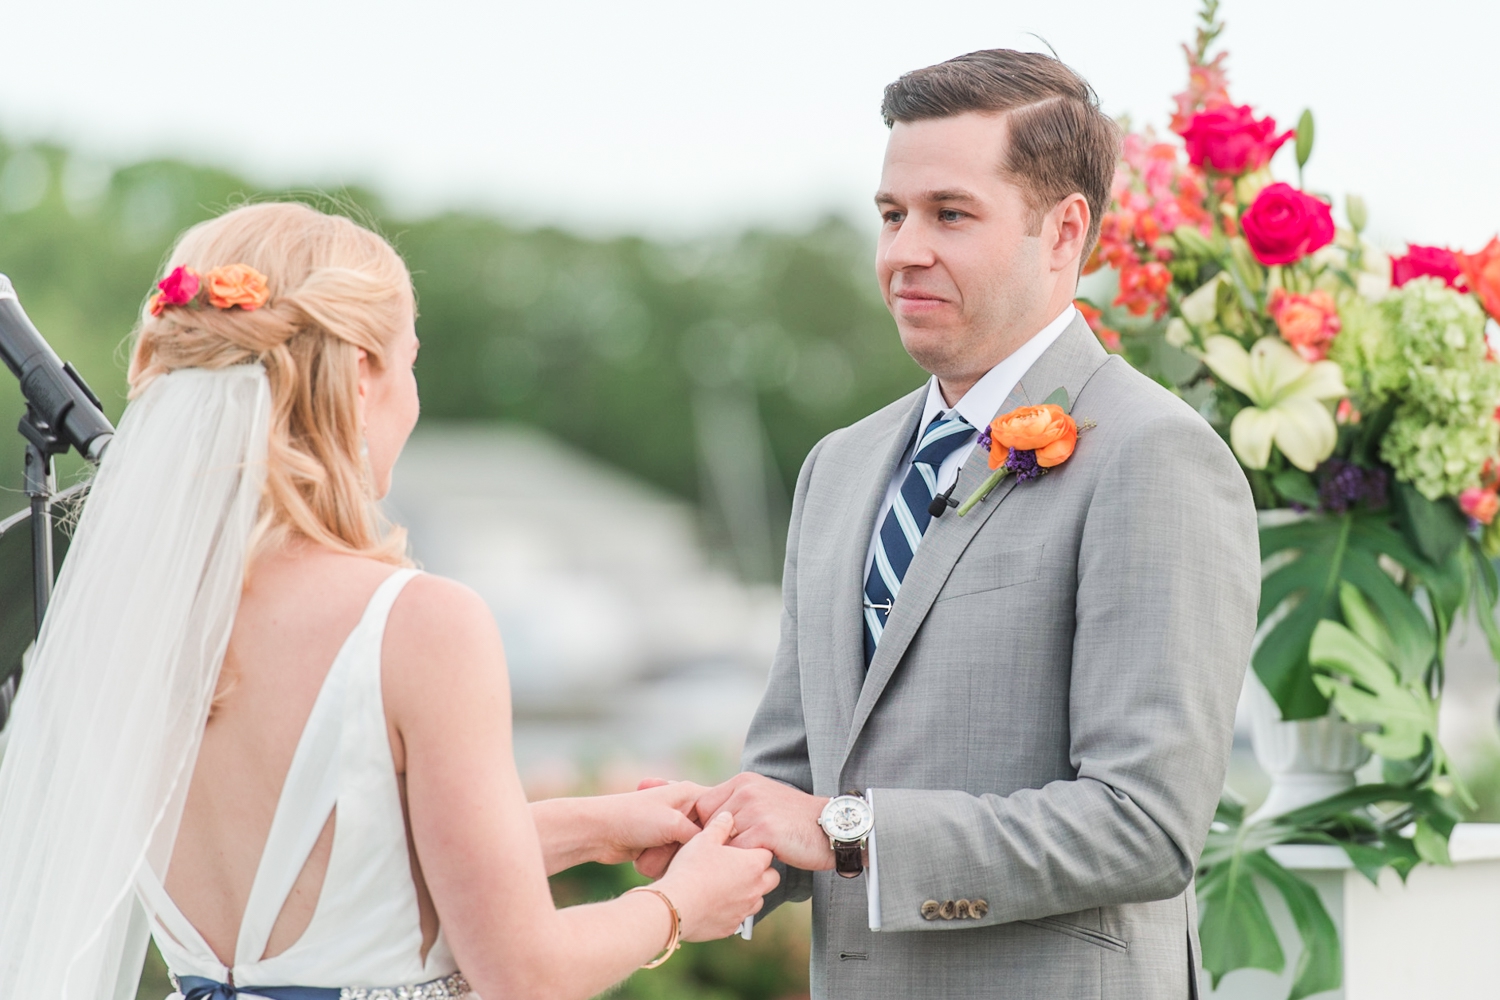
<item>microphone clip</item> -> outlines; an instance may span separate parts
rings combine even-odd
[[[957,477],[954,482],[945,492],[934,497],[928,508],[929,515],[933,518],[939,518],[950,507],[958,507],[959,503],[952,495],[958,484]]]

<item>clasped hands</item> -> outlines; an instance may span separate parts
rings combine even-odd
[[[733,831],[728,847],[766,849],[786,865],[803,870],[826,870],[834,867],[834,858],[827,836],[816,823],[829,798],[811,795],[764,776],[746,772],[708,789],[689,782],[670,782],[654,778],[641,781],[638,791],[650,799],[657,818],[635,832],[639,835],[624,838],[616,855],[616,864],[633,858],[637,872],[650,879],[660,878],[683,843],[682,835],[702,827],[722,811],[733,816]],[[669,806],[678,816],[665,816],[659,808]]]

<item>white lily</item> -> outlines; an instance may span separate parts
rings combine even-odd
[[[1293,465],[1309,473],[1333,452],[1337,439],[1337,426],[1324,401],[1349,395],[1337,362],[1325,360],[1310,364],[1278,337],[1263,337],[1248,352],[1235,339],[1220,335],[1208,339],[1203,361],[1219,379],[1248,396],[1253,404],[1238,412],[1230,425],[1230,438],[1233,449],[1246,468],[1261,469],[1267,466],[1273,442]]]

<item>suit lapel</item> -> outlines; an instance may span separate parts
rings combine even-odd
[[[846,760],[874,708],[952,570],[971,540],[1017,485],[1015,477],[1009,477],[961,519],[952,511],[931,523],[909,567],[858,696],[844,754]],[[1075,401],[1085,382],[1109,358],[1080,317],[1071,324],[1026,373],[997,413],[1007,412],[1017,406],[1039,404],[1059,386],[1067,389],[1070,401]],[[989,476],[988,453],[976,446],[962,468],[954,498],[968,498]],[[873,528],[873,515],[864,522],[866,543]],[[888,464],[882,483],[888,483],[895,463]],[[861,567],[865,547],[860,546]],[[863,633],[856,634],[862,644]]]
[[[833,592],[833,620],[836,624],[833,636],[833,680],[838,691],[839,731],[847,731],[865,678],[863,612],[865,559],[889,482],[911,442],[924,407],[927,386],[908,397],[908,404],[896,419],[852,455],[858,471],[850,477],[838,550],[841,559]],[[866,457],[879,457],[875,462],[863,461]]]

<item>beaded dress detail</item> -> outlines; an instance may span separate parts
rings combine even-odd
[[[280,985],[337,990],[347,1000],[443,1000],[468,993],[441,931],[423,960],[420,912],[410,864],[403,809],[389,740],[381,687],[381,653],[386,622],[396,597],[418,571],[403,568],[381,583],[331,665],[295,750],[243,916],[232,967],[225,967],[166,892],[157,873],[145,868],[137,880],[138,897],[151,922],[152,935],[175,981],[193,978],[246,987]],[[263,958],[272,929],[331,813],[336,816],[331,854],[314,915],[299,939],[282,953]]]

